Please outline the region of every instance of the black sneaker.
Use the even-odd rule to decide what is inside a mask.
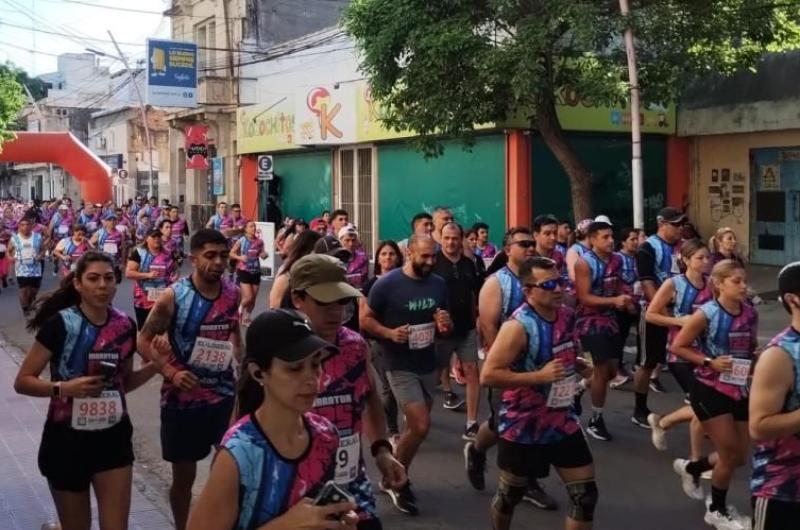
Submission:
[[[419,514],[418,508],[416,505],[416,500],[408,481],[405,485],[398,489],[388,489],[387,492],[394,506],[403,513],[415,516]]]
[[[596,439],[603,441],[611,441],[612,437],[605,425],[602,414],[591,418],[587,428],[587,432]]]
[[[445,393],[443,403],[443,408],[450,410],[454,410],[459,408],[465,403],[464,399],[459,397],[456,393],[450,391]]]
[[[631,422],[635,425],[649,430],[650,426],[647,420],[647,416],[648,417],[650,413],[649,409],[644,411],[635,411],[631,418]]]
[[[659,379],[658,378],[654,378],[649,380],[649,387],[653,392],[660,393],[666,393],[666,391],[665,387],[661,384]]]
[[[465,467],[469,481],[473,488],[480,491],[485,490],[485,477],[486,457],[485,453],[482,453],[475,448],[473,441],[469,441],[464,448]]]
[[[478,433],[479,427],[479,423],[475,422],[466,426],[463,434],[462,435],[462,439],[469,441],[474,441]]]
[[[555,499],[548,494],[536,480],[531,480],[525,494],[523,496],[523,500],[529,502],[539,509],[550,511],[557,510],[558,504]]]

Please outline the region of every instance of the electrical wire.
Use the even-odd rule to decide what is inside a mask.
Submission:
[[[68,3],[82,5],[101,9],[125,12],[129,12],[142,14],[157,15],[165,17],[176,18],[184,17],[189,18],[206,19],[211,18],[233,20],[241,20],[246,17],[220,17],[212,16],[180,14],[170,14],[166,11],[159,11],[124,7],[85,1],[81,0],[41,0],[50,3]]]

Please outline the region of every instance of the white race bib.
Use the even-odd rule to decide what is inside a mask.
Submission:
[[[103,391],[99,397],[95,398],[73,398],[71,425],[73,429],[90,431],[106,429],[118,424],[122,417],[123,409],[121,396],[118,391]]]
[[[107,254],[114,255],[118,254],[118,246],[116,242],[105,242],[103,246],[103,252]]]
[[[409,331],[408,342],[410,350],[417,350],[426,348],[433,344],[435,333],[435,324],[432,322],[427,324],[413,325],[409,325]]]
[[[578,386],[578,375],[574,373],[565,378],[552,383],[548,397],[547,404],[547,408],[564,408],[572,405],[574,401],[574,397]]]
[[[720,374],[720,382],[738,386],[745,386],[747,383],[752,362],[750,359],[740,359],[734,358],[732,361],[732,368],[730,372],[724,372]]]
[[[196,340],[189,362],[190,365],[216,372],[222,372],[227,370],[231,363],[233,356],[233,344],[229,341],[221,341],[199,337]]]
[[[68,226],[64,225],[59,225],[57,229],[57,233],[60,235],[64,236],[68,234],[69,228]]]
[[[21,252],[21,259],[24,261],[33,261],[35,258],[35,253],[33,247],[29,247],[25,246],[27,247],[22,247]]]
[[[337,484],[344,485],[349,483],[356,479],[359,470],[360,454],[360,434],[355,434],[348,436],[340,437],[339,444],[336,454],[336,467],[334,480]]]
[[[156,302],[162,294],[166,289],[165,287],[152,287],[147,289],[147,300],[151,302]]]
[[[87,223],[86,224],[86,229],[90,232],[94,232],[97,228],[97,222],[91,221]]]
[[[116,225],[116,231],[122,234],[124,234],[128,232],[128,229],[126,225],[125,225],[120,224]]]

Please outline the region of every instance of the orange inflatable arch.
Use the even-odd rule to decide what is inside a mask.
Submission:
[[[88,203],[103,203],[112,200],[111,168],[69,132],[15,132],[16,138],[0,145],[0,162],[31,163],[43,162],[59,165],[80,182],[82,199]]]

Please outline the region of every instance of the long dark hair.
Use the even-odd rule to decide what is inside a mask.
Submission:
[[[282,265],[281,275],[288,273],[294,263],[306,255],[312,253],[315,244],[322,236],[317,232],[310,230],[306,230],[296,236],[292,243],[290,252],[286,259]]]
[[[32,317],[27,321],[27,329],[32,332],[38,331],[50,317],[62,310],[79,304],[81,300],[80,296],[73,283],[74,278],[82,278],[89,264],[97,262],[105,262],[113,269],[114,264],[110,256],[95,250],[89,250],[79,258],[76,264],[76,269],[65,276],[61,281],[59,287],[54,291],[38,297],[33,307]]]
[[[264,400],[264,389],[259,382],[252,377],[248,369],[248,365],[252,363],[256,364],[262,370],[267,370],[270,364],[268,361],[264,367],[255,359],[251,357],[246,357],[242,364],[242,374],[238,381],[236,397],[236,406],[234,412],[234,416],[237,420],[247,415],[255,413],[257,409],[261,406]]]
[[[395,252],[397,256],[397,263],[396,268],[402,267],[404,262],[404,258],[397,243],[392,240],[384,240],[379,242],[376,248],[374,260],[374,276],[380,276],[384,272],[382,269],[378,259],[380,253],[385,246],[390,246]]]

